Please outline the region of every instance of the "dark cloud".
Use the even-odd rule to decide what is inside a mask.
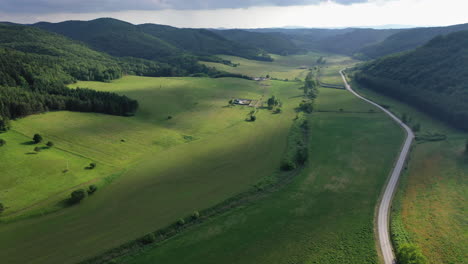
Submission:
[[[46,13],[69,12],[73,13],[104,12],[136,10],[156,10],[171,9],[184,10],[191,9],[195,10],[208,9],[231,8],[246,8],[256,6],[285,6],[300,5],[317,4],[323,2],[327,2],[327,0],[0,0],[0,12],[9,13]],[[330,0],[333,2],[345,5],[356,3],[368,2],[370,0]]]

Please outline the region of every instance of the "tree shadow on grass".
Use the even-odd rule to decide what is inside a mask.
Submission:
[[[28,155],[36,155],[39,153],[35,152],[28,152],[24,154]]]
[[[35,142],[33,141],[28,141],[21,143],[21,145],[35,145]]]

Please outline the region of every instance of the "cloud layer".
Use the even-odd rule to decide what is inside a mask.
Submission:
[[[24,13],[37,14],[65,12],[70,13],[107,12],[135,10],[162,10],[166,9],[185,10],[209,10],[225,8],[246,8],[258,6],[280,6],[313,5],[325,2],[332,2],[344,5],[367,2],[370,0],[0,0],[0,11],[7,13]]]

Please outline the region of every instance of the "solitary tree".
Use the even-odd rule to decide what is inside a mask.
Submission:
[[[78,203],[86,197],[87,193],[84,189],[78,189],[80,190],[76,190],[71,193],[70,202],[74,204],[77,203]]]
[[[52,141],[48,141],[46,145],[50,148],[54,146],[54,143]]]
[[[36,133],[33,137],[33,139],[34,143],[38,144],[38,143],[42,142],[43,139],[41,135],[37,134]]]
[[[89,165],[89,169],[94,169],[96,167],[96,163],[92,162],[94,163],[90,163]]]
[[[0,139],[0,147],[5,145],[6,143],[7,142],[3,139]]]
[[[35,147],[34,150],[36,152],[40,152],[41,150],[41,148],[37,147]]]
[[[0,214],[4,211],[5,207],[4,207],[3,203],[0,203]]]

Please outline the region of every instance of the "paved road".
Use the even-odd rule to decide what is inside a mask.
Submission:
[[[395,257],[390,239],[389,230],[389,218],[390,208],[394,192],[395,192],[398,180],[404,166],[407,157],[409,153],[410,147],[414,138],[414,134],[412,130],[397,117],[388,110],[356,93],[347,82],[342,70],[340,73],[347,90],[359,98],[377,107],[386,113],[402,127],[406,131],[407,135],[405,142],[397,161],[394,167],[390,178],[387,185],[379,207],[377,227],[380,246],[385,264],[395,264]]]

